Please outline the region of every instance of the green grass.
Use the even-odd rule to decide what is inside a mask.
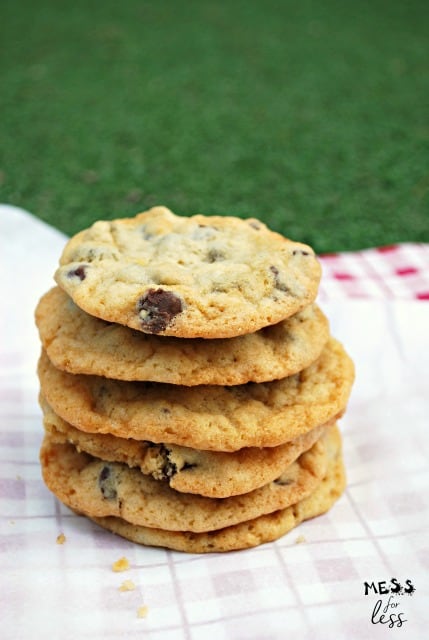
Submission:
[[[214,1],[74,0],[73,4],[62,0],[3,0],[0,10],[0,201],[20,205],[71,235],[94,220],[133,215],[155,204],[165,204],[178,214],[205,213],[260,217],[271,227],[295,239],[311,243],[318,252],[355,249],[401,241],[429,241],[429,40],[427,36],[429,5],[423,0],[313,0]]]

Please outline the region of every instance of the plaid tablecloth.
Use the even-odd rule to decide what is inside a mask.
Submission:
[[[3,640],[144,638],[148,640],[224,640],[313,639],[322,640],[384,638],[426,639],[429,627],[428,601],[429,537],[428,399],[429,371],[429,245],[405,244],[321,257],[324,272],[318,300],[330,319],[333,334],[343,341],[356,363],[357,377],[347,414],[341,422],[348,475],[348,490],[328,514],[308,522],[276,542],[245,551],[226,554],[191,555],[137,546],[114,536],[70,512],[51,495],[42,482],[38,460],[42,431],[35,367],[40,348],[32,314],[39,296],[53,284],[52,277],[65,237],[23,211],[4,206],[0,208],[1,315],[0,334],[0,569],[0,636]],[[112,570],[112,564],[121,557],[127,557],[131,568],[121,574]],[[128,579],[136,587],[130,591],[119,589]],[[61,533],[66,537],[62,545],[56,541]]]

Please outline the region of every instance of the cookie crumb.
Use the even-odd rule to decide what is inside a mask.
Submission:
[[[295,544],[301,544],[307,541],[304,535],[301,535],[297,537],[295,541]]]
[[[137,617],[140,618],[146,618],[148,614],[148,607],[145,605],[141,605],[137,610]]]
[[[120,572],[128,570],[130,567],[128,559],[125,557],[121,557],[121,558],[114,562],[112,566],[112,570],[115,572]]]
[[[120,585],[119,590],[119,591],[124,592],[129,591],[133,591],[136,587],[136,586],[132,580],[126,580]]]
[[[66,540],[66,536],[62,533],[58,535],[56,539],[56,544],[60,545],[64,544]]]

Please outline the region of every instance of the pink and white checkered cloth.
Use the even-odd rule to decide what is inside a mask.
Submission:
[[[429,501],[428,368],[429,330],[429,245],[406,244],[321,257],[324,273],[318,300],[330,319],[333,334],[342,340],[356,362],[357,378],[347,414],[341,421],[349,488],[328,514],[305,523],[280,540],[254,549],[227,554],[191,555],[133,545],[72,514],[53,497],[42,483],[38,459],[42,430],[35,372],[39,343],[32,315],[39,296],[53,284],[52,276],[65,240],[64,236],[23,211],[4,206],[0,208],[1,313],[0,324],[0,568],[0,638],[4,640],[144,638],[148,640],[273,640],[289,638],[326,640],[406,637],[415,640],[428,637]],[[122,574],[113,572],[110,565],[123,555],[129,559],[130,569]],[[118,590],[124,580],[133,580],[135,590]],[[146,618],[136,614],[142,605],[148,606]],[[67,537],[63,545],[55,543],[60,532]]]
[[[323,277],[320,293],[320,300],[347,298],[384,299],[429,300],[429,244],[404,243],[349,253],[338,253],[321,256],[323,268]]]

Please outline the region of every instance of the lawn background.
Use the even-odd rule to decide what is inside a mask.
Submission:
[[[195,213],[255,216],[293,239],[309,242],[318,252],[350,250],[402,241],[429,241],[429,2],[422,0],[227,1],[49,0],[4,0],[0,5],[0,201],[22,206],[70,235],[99,218],[130,216],[153,205],[162,203],[183,216]]]

